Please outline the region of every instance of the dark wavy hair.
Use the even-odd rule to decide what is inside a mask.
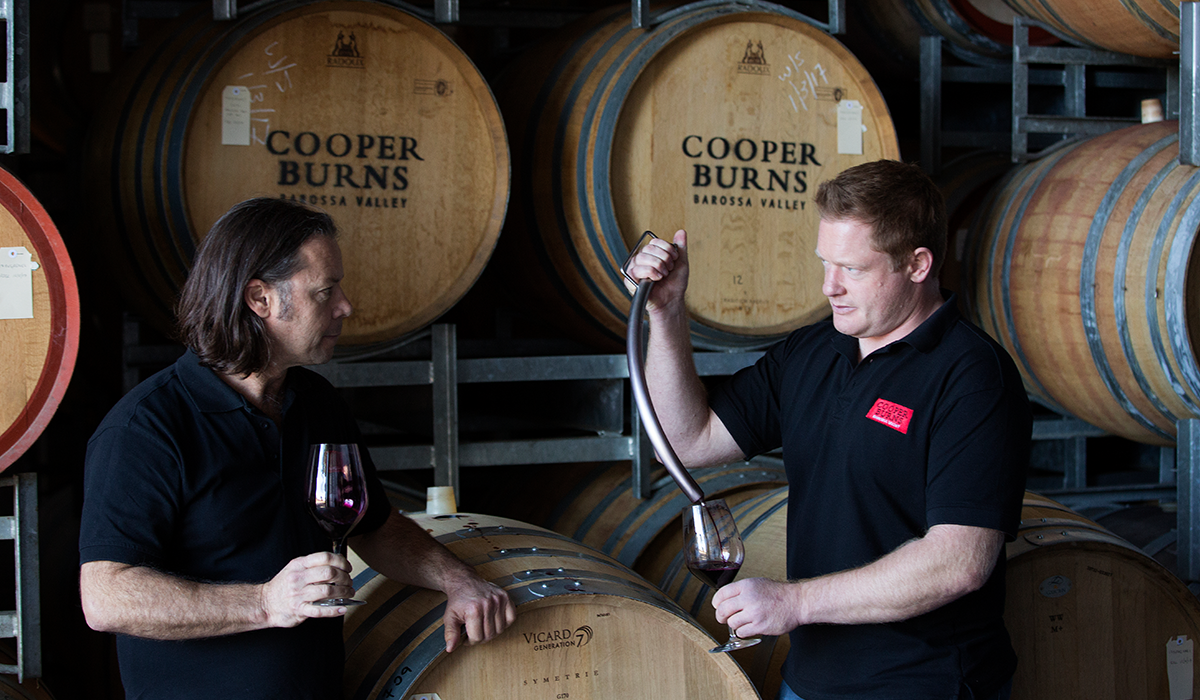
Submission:
[[[814,199],[822,219],[839,221],[853,218],[872,227],[872,248],[888,255],[892,260],[894,270],[899,270],[912,252],[921,247],[929,248],[933,255],[932,275],[936,276],[945,258],[947,245],[947,218],[943,195],[935,183],[917,165],[889,160],[880,160],[852,167],[839,173],[835,178],[821,183]]]
[[[263,322],[244,302],[244,291],[250,280],[257,279],[274,286],[286,283],[301,267],[300,247],[315,235],[337,236],[336,226],[328,214],[307,205],[289,200],[262,197],[247,200],[235,205],[216,222],[201,243],[176,309],[178,338],[199,356],[201,364],[220,372],[245,376],[264,369],[268,365],[270,349]]]

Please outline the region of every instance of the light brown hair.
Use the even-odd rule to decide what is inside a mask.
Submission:
[[[821,183],[814,199],[822,219],[838,221],[852,219],[870,226],[872,230],[872,248],[889,256],[895,270],[899,270],[915,250],[924,246],[933,253],[932,275],[936,276],[944,260],[947,246],[947,218],[943,196],[935,183],[916,165],[890,160],[880,160],[852,167],[839,173],[835,178]]]

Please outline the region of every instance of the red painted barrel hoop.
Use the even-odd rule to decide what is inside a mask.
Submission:
[[[69,383],[77,354],[80,325],[79,295],[73,268],[65,246],[56,227],[46,211],[28,189],[11,173],[0,169],[0,202],[16,220],[29,237],[35,262],[40,265],[39,271],[44,273],[49,292],[51,320],[50,331],[51,338],[41,372],[25,408],[0,436],[0,471],[5,470],[32,445],[41,434],[57,409]]]

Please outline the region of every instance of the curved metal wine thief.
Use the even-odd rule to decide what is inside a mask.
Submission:
[[[651,442],[668,472],[692,503],[701,503],[704,498],[704,493],[682,464],[670,444],[655,413],[648,391],[645,376],[643,345],[643,316],[650,291],[654,282],[648,279],[639,281],[633,280],[625,270],[647,235],[655,238],[653,233],[646,231],[635,246],[621,269],[626,278],[637,285],[629,315],[627,335],[627,360],[633,394],[644,426]]]

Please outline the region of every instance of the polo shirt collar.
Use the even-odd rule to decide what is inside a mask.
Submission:
[[[239,393],[220,379],[214,370],[200,365],[198,356],[189,348],[176,363],[176,370],[186,391],[201,412],[222,412],[251,408],[251,404]],[[282,409],[285,414],[292,403],[294,395],[289,381],[285,391]]]
[[[897,342],[905,342],[924,353],[931,352],[939,343],[944,336],[961,317],[957,307],[957,294],[943,289],[941,291],[944,302],[931,316],[909,335]]]
[[[941,292],[944,302],[930,317],[908,335],[875,352],[886,352],[898,344],[904,343],[923,353],[931,352],[945,335],[961,317],[957,307],[957,294],[944,289]],[[832,340],[835,350],[853,361],[857,358],[858,348],[858,339],[838,332]]]
[[[198,356],[190,349],[176,362],[176,370],[185,389],[199,410],[203,412],[221,412],[239,409],[247,405],[244,397],[222,381],[212,369],[200,365]]]

